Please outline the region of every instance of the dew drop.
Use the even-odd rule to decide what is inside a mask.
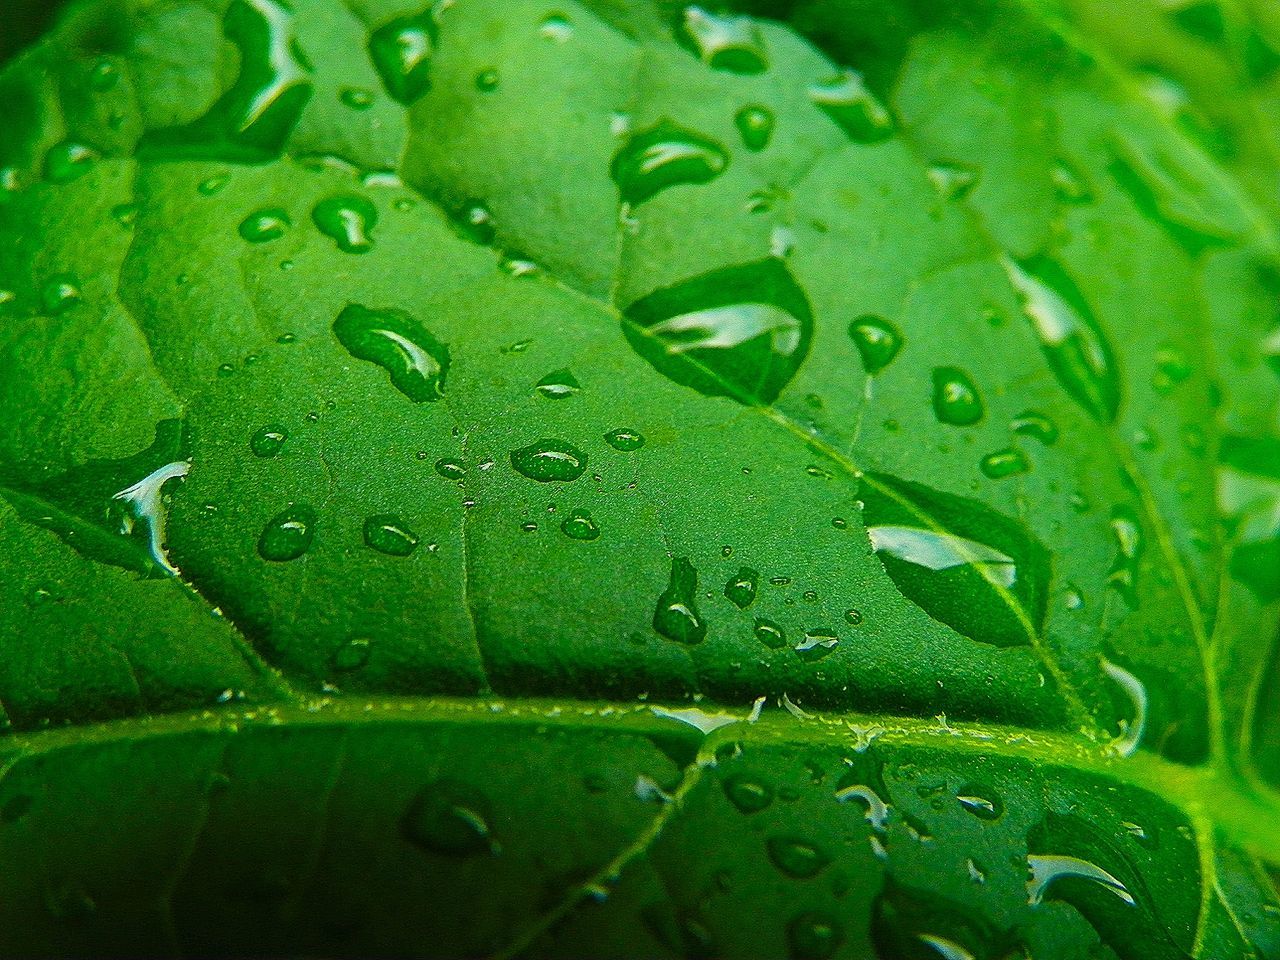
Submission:
[[[282,450],[288,438],[288,432],[284,426],[277,424],[270,424],[257,429],[250,439],[250,448],[255,455],[262,458],[272,458],[277,456]]]
[[[572,372],[567,369],[561,369],[548,374],[538,381],[534,389],[543,397],[556,400],[568,398],[580,392],[581,385]]]
[[[587,510],[571,510],[561,526],[563,533],[571,539],[582,541],[594,541],[600,537],[600,528]]]
[[[933,186],[944,199],[960,199],[968,195],[978,183],[978,173],[973,169],[965,166],[953,164],[935,164],[928,168],[927,175]]]
[[[690,645],[698,644],[706,638],[707,626],[696,608],[697,584],[697,572],[687,558],[673,558],[668,585],[659,597],[653,617],[653,628],[660,635],[671,640]]]
[[[604,435],[605,441],[616,450],[623,452],[629,452],[637,450],[644,446],[645,438],[637,431],[626,428],[617,428]]]
[[[700,60],[713,68],[739,74],[760,74],[769,67],[759,26],[753,18],[739,15],[711,13],[698,6],[691,6],[684,9],[679,38]]]
[[[787,928],[787,939],[791,960],[831,960],[844,942],[843,929],[833,917],[823,912],[804,912],[792,919]]]
[[[410,556],[416,549],[419,542],[419,537],[394,514],[378,514],[369,517],[365,520],[363,528],[364,541],[367,546],[384,554],[400,557]]]
[[[44,166],[45,176],[51,182],[57,184],[68,184],[85,175],[100,158],[100,154],[88,146],[72,142],[64,142],[51,147],[46,153]]]
[[[560,14],[551,14],[544,19],[539,29],[540,36],[548,40],[558,43],[564,43],[573,38],[574,28],[570,20]]]
[[[1131,907],[1137,902],[1121,881],[1102,868],[1092,863],[1076,857],[1055,855],[1030,855],[1026,858],[1030,873],[1027,883],[1028,904],[1035,905],[1041,904],[1051,885],[1061,879],[1076,878],[1092,881],[1113,894]]]
[[[550,438],[544,438],[511,452],[510,458],[513,468],[524,477],[540,482],[569,482],[578,479],[586,469],[587,455],[566,441]]]
[[[47,316],[54,317],[59,316],[82,303],[83,297],[79,279],[71,274],[58,274],[48,279],[41,289],[40,297],[42,309]]]
[[[394,20],[374,31],[370,37],[369,50],[372,61],[389,95],[403,105],[410,105],[424,95],[430,88],[430,61],[437,43],[437,29],[431,14],[427,13]]]
[[[850,624],[856,626],[861,625],[864,620],[863,614],[857,609],[851,608],[844,611],[844,619]]]
[[[310,548],[313,541],[317,516],[315,510],[306,505],[296,504],[274,516],[265,526],[259,538],[258,551],[262,559],[273,562],[288,562],[302,557]]]
[[[787,876],[798,879],[806,879],[814,877],[830,864],[830,857],[814,845],[802,839],[790,836],[775,836],[766,840],[766,849],[769,857],[774,866]]]
[[[758,105],[750,105],[739,110],[735,116],[735,124],[744,145],[749,150],[756,152],[764,150],[771,141],[776,122],[774,114],[766,107]]]
[[[751,568],[741,567],[736,575],[727,582],[724,588],[724,596],[741,609],[747,609],[756,599],[759,574]]]
[[[260,209],[250,215],[239,225],[239,234],[245,240],[251,243],[263,243],[283,237],[291,222],[287,212],[278,207]]]
[[[1139,561],[1145,544],[1141,526],[1135,513],[1126,506],[1120,506],[1113,511],[1110,523],[1117,547],[1117,553],[1108,577],[1108,583],[1119,591],[1131,607],[1137,607],[1136,589]]]
[[[1046,446],[1052,446],[1057,440],[1059,436],[1059,429],[1052,420],[1043,414],[1033,411],[1025,411],[1013,419],[1010,423],[1010,429],[1017,434],[1033,438]]]
[[[320,201],[313,210],[312,217],[318,229],[326,236],[333,240],[341,251],[352,254],[367,254],[373,247],[372,232],[378,221],[378,210],[368,199],[354,195],[336,195]]]
[[[489,803],[478,791],[456,781],[440,780],[425,787],[416,794],[402,819],[401,828],[405,838],[432,854],[453,858],[466,858],[484,854],[497,854],[498,848],[491,835]]]
[[[977,423],[984,417],[984,406],[976,385],[967,373],[955,367],[939,367],[932,372],[933,389],[932,400],[934,412],[939,422],[954,426],[969,426]]]
[[[449,351],[410,315],[399,310],[373,310],[353,304],[343,310],[333,325],[335,336],[353,357],[377,364],[387,371],[393,386],[415,403],[437,401],[443,396],[444,386],[450,363]]]
[[[1002,479],[1027,473],[1030,469],[1030,465],[1023,453],[1017,449],[1012,447],[1000,450],[984,456],[980,462],[980,468],[987,477],[994,480]]]
[[[340,90],[339,99],[342,104],[354,110],[367,110],[374,104],[374,94],[366,89],[348,87]]]
[[[474,83],[475,87],[479,92],[486,93],[491,92],[497,89],[500,83],[500,76],[498,71],[494,68],[486,68],[475,75]]]
[[[1004,811],[1004,806],[999,797],[991,790],[982,786],[970,783],[962,786],[957,794],[956,799],[964,810],[981,820],[988,821],[998,820]]]
[[[838,645],[839,637],[835,632],[828,628],[821,627],[807,630],[804,635],[802,640],[793,648],[803,661],[809,663],[816,662],[828,656]]]
[[[726,796],[736,809],[745,814],[757,813],[769,807],[774,799],[774,790],[768,785],[745,774],[736,774],[727,778],[721,783]]]
[[[342,672],[349,672],[362,668],[367,664],[370,653],[371,641],[364,638],[355,638],[347,641],[337,648],[332,657],[332,662],[335,669]]]
[[[781,649],[787,645],[787,640],[785,632],[778,624],[766,619],[757,619],[754,628],[755,638],[771,649]]]
[[[862,75],[852,70],[847,70],[823,82],[808,86],[809,99],[833,120],[854,143],[868,144],[880,142],[893,134],[893,119],[885,107],[866,86]]]
[[[728,164],[728,155],[720,146],[708,139],[663,119],[655,125],[633,134],[614,156],[611,165],[611,174],[625,203],[636,206],[671,186],[708,183],[723,173]]]
[[[849,334],[860,355],[865,371],[872,375],[879,373],[897,356],[903,345],[903,338],[896,326],[883,317],[867,314],[853,321],[849,328]]]
[[[466,468],[461,462],[446,458],[442,458],[437,460],[434,466],[437,473],[444,478],[454,481],[461,481],[466,475]]]

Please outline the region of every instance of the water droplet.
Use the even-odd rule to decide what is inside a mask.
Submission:
[[[600,537],[600,529],[587,510],[571,510],[569,514],[560,527],[565,535],[572,539],[582,541],[594,541]]]
[[[903,345],[903,338],[898,328],[885,318],[874,315],[865,315],[851,322],[849,333],[860,355],[865,371],[872,375],[879,373],[896,357]]]
[[[132,535],[140,524],[146,531],[150,557],[158,568],[171,575],[177,575],[179,572],[166,553],[166,529],[167,513],[162,495],[165,484],[172,480],[187,476],[191,464],[183,460],[165,464],[138,481],[113,495],[112,502],[123,507],[119,531],[122,535]]]
[[[581,390],[581,385],[572,372],[567,369],[561,369],[548,374],[538,381],[534,388],[540,395],[549,399],[564,399],[572,396]]]
[[[369,43],[369,52],[374,65],[389,95],[403,105],[410,105],[424,95],[430,88],[430,61],[437,43],[437,29],[431,13],[426,13],[394,20],[372,32]]]
[[[813,878],[830,864],[830,857],[814,845],[804,840],[789,836],[774,836],[766,840],[766,847],[769,858],[776,868],[788,876],[798,879]]]
[[[812,314],[807,300],[783,263],[773,259],[714,271],[651,294],[626,309],[622,328],[633,348],[667,378],[710,396],[726,396],[748,405],[772,403],[794,375],[808,351],[813,325]]]
[[[1010,429],[1020,435],[1034,438],[1046,446],[1051,446],[1057,441],[1059,434],[1056,424],[1046,416],[1034,411],[1025,411],[1013,419],[1010,423]]]
[[[92,90],[99,93],[108,92],[116,87],[121,76],[119,68],[110,60],[103,59],[96,62],[90,70],[89,75],[89,85]]]
[[[744,145],[751,151],[758,152],[765,149],[771,140],[776,122],[774,115],[768,108],[758,105],[743,107],[735,116],[735,124]]]
[[[540,36],[557,43],[564,43],[572,39],[574,32],[573,24],[564,16],[560,14],[551,14],[544,19],[539,29]]]
[[[436,460],[435,469],[440,476],[453,481],[461,481],[465,476],[467,471],[463,464],[458,461],[446,458]]]
[[[976,385],[967,373],[955,367],[939,367],[932,372],[933,389],[932,400],[935,415],[941,423],[956,426],[969,426],[977,423],[984,417],[984,406]]]
[[[1031,466],[1021,451],[1015,448],[1006,448],[987,455],[982,458],[980,465],[982,472],[990,479],[1003,479],[1008,477],[1027,473]]]
[[[343,310],[333,325],[335,336],[353,357],[374,363],[386,370],[393,386],[415,403],[436,401],[442,397],[450,360],[448,348],[438,341],[409,314],[396,310],[372,310],[353,304]]]
[[[550,438],[544,438],[510,453],[512,467],[523,476],[539,482],[568,482],[578,479],[586,469],[587,455],[566,441]]]
[[[52,277],[42,286],[40,297],[42,309],[47,316],[54,317],[59,316],[83,302],[83,296],[79,279],[72,274],[59,274]]]
[[[1026,858],[1030,874],[1027,884],[1028,903],[1032,905],[1041,904],[1052,883],[1065,878],[1077,878],[1093,882],[1112,893],[1128,905],[1135,906],[1135,900],[1121,881],[1097,865],[1076,857],[1056,855],[1031,855]]]
[[[234,162],[258,162],[280,156],[313,92],[309,68],[293,35],[294,12],[279,0],[235,0],[226,7],[223,28],[224,36],[239,50],[239,73],[235,82],[202,117],[185,126],[153,131],[145,136],[138,151],[167,159],[184,157],[225,159]]]
[[[339,94],[340,103],[354,110],[367,110],[374,104],[374,94],[366,89],[348,87],[342,89]]]
[[[844,942],[845,937],[842,928],[834,917],[822,912],[804,912],[792,919],[787,928],[787,937],[791,960],[831,960]]]
[[[1060,161],[1052,168],[1051,179],[1057,198],[1062,202],[1074,204],[1080,204],[1092,202],[1092,193],[1079,173],[1064,161]]]
[[[497,89],[500,83],[500,76],[498,71],[494,68],[488,68],[478,72],[475,78],[474,84],[477,90],[483,93],[491,92]]]
[[[291,223],[289,215],[282,208],[273,207],[259,210],[249,215],[239,226],[239,233],[242,238],[251,243],[261,243],[282,238]]]
[[[698,6],[685,8],[678,36],[682,43],[703,62],[713,68],[739,74],[759,74],[769,67],[759,26],[753,18],[739,15],[711,13]]]
[[[1126,506],[1120,506],[1113,511],[1110,523],[1117,546],[1117,554],[1109,573],[1108,582],[1119,591],[1131,607],[1137,607],[1136,585],[1140,557],[1145,544],[1141,526],[1135,513]]]
[[[892,117],[884,106],[866,86],[862,75],[852,70],[846,70],[831,79],[808,86],[809,99],[827,114],[845,133],[855,143],[869,144],[881,141],[892,135],[894,126]]]
[[[787,642],[785,631],[777,624],[767,619],[757,619],[754,628],[754,634],[757,639],[771,649],[780,649],[786,646]]]
[[[372,232],[378,221],[377,208],[368,199],[353,195],[337,195],[322,200],[315,207],[312,214],[314,223],[323,234],[333,240],[341,251],[352,254],[367,254],[373,247]]]
[[[774,797],[774,792],[770,786],[752,777],[742,774],[736,774],[727,778],[721,783],[726,796],[736,809],[745,814],[760,812],[770,806]]]
[[[419,542],[419,537],[394,514],[379,514],[368,517],[365,521],[363,528],[364,541],[368,547],[388,555],[400,557],[410,556],[416,549]]]
[[[412,800],[401,822],[404,837],[432,854],[454,858],[463,858],[486,854],[496,854],[499,850],[491,835],[489,805],[486,798],[473,788],[453,780],[439,780],[421,789]]]
[[[753,603],[756,597],[759,574],[755,570],[745,567],[741,567],[736,575],[727,582],[724,588],[724,596],[741,609],[745,609]]]
[[[1120,402],[1120,387],[1112,350],[1082,295],[1066,273],[1054,262],[1044,259],[1019,263],[1002,257],[1002,264],[1022,304],[1023,311],[1037,334],[1051,369],[1066,392],[1096,419],[1106,422],[1114,421]]]
[[[258,551],[262,559],[273,562],[286,562],[300,558],[309,550],[313,542],[317,516],[315,510],[306,505],[295,504],[274,516],[265,526],[259,538]]]
[[[1133,755],[1137,750],[1145,731],[1148,708],[1148,699],[1145,687],[1135,675],[1117,664],[1103,658],[1101,664],[1105,673],[1120,686],[1132,705],[1132,716],[1121,721],[1121,732],[1109,745],[1110,750],[1118,756],[1127,757]]]
[[[968,195],[978,183],[978,173],[973,169],[965,166],[953,164],[936,164],[928,167],[927,176],[940,195],[945,199],[959,199]]]
[[[259,428],[252,436],[250,440],[250,448],[255,455],[264,458],[272,458],[278,455],[283,448],[288,437],[288,432],[284,426],[277,424],[271,424]]]
[[[659,597],[653,617],[653,628],[660,635],[671,640],[690,645],[698,644],[706,638],[707,626],[696,608],[697,584],[697,572],[687,558],[673,558],[668,585]]]
[[[935,618],[974,640],[1006,647],[1029,643],[1045,613],[1050,558],[1042,546],[1021,526],[981,504],[881,475],[866,475],[861,493],[864,517],[873,549],[901,592]]]
[[[617,428],[604,435],[604,438],[609,445],[620,452],[629,452],[640,449],[645,443],[645,438],[637,431],[626,428]]]
[[[371,641],[364,638],[354,638],[344,643],[336,649],[332,657],[333,668],[342,672],[349,672],[362,668],[367,664],[370,653]]]
[[[625,203],[637,206],[668,187],[686,184],[705,184],[719,176],[728,165],[728,155],[721,147],[712,141],[664,119],[653,126],[633,134],[614,156],[611,165],[611,174]]]
[[[73,182],[88,173],[96,161],[100,159],[100,154],[88,146],[72,142],[63,142],[52,147],[46,152],[44,168],[46,178],[51,182],[57,184],[65,184]]]
[[[1158,349],[1155,356],[1156,368],[1152,378],[1152,387],[1159,394],[1166,395],[1190,378],[1195,370],[1183,352],[1175,347],[1164,346]]]
[[[970,783],[962,786],[958,792],[956,798],[962,808],[979,819],[986,821],[993,821],[998,820],[1004,811],[1003,803],[994,791],[980,785]]]
[[[794,648],[796,652],[804,662],[815,662],[823,659],[835,649],[839,641],[838,635],[829,628],[814,628],[806,631],[803,638]]]

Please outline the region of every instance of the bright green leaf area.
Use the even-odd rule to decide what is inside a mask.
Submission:
[[[1245,124],[1236,113],[1274,105],[1267,11],[1142,3],[1144,54],[1090,0],[783,0],[687,7],[664,0],[83,0],[0,74],[0,804],[0,956],[790,957],[794,960],[1103,960],[1280,958],[1280,656],[1280,250],[1276,234],[1277,122]],[[1151,93],[1158,51],[1211,77],[1185,104],[1210,104],[1196,125]],[[1211,50],[1184,52],[1178,29]]]

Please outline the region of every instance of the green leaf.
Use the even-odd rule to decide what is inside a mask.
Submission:
[[[1237,104],[1264,110],[1270,22],[1236,4],[1136,5],[1163,33],[1118,32],[1090,0],[940,4],[823,0],[682,7],[660,0],[406,2],[402,0],[83,0],[0,74],[0,699],[0,954],[16,956],[340,956],[942,958],[1280,958],[1280,656],[1280,381],[1273,153],[1243,142]],[[1130,66],[1163,52],[1205,78],[1200,125],[1161,104]]]

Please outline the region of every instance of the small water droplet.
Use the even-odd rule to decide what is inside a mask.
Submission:
[[[581,391],[581,385],[572,372],[567,369],[561,369],[548,374],[537,382],[535,389],[540,395],[549,399],[565,399]]]
[[[823,912],[804,912],[792,919],[787,928],[787,937],[791,960],[831,960],[839,950],[845,939],[843,929],[835,918]]]
[[[757,590],[759,574],[754,570],[746,567],[741,567],[735,577],[731,578],[724,587],[724,596],[741,609],[746,609],[755,601]]]
[[[980,465],[982,471],[989,479],[1003,479],[1008,477],[1027,473],[1030,468],[1030,464],[1022,452],[1015,448],[1006,448],[987,455],[982,458]]]
[[[941,423],[956,426],[969,426],[977,423],[984,417],[984,406],[976,385],[967,373],[955,367],[939,367],[932,372],[933,389],[932,402],[935,415]]]
[[[587,510],[571,510],[561,526],[563,533],[571,539],[582,541],[593,541],[599,538],[601,530]]]
[[[942,163],[929,166],[927,173],[928,178],[940,195],[945,199],[959,199],[968,195],[978,183],[978,174],[976,170],[963,165]]]
[[[289,215],[282,208],[273,207],[259,210],[249,215],[239,226],[239,233],[242,238],[251,243],[261,243],[282,238],[291,223]]]
[[[410,315],[399,310],[373,310],[353,304],[343,310],[333,325],[334,334],[353,357],[377,364],[386,370],[393,385],[413,402],[431,402],[441,399],[450,363],[449,351]]]
[[[47,316],[54,317],[59,316],[83,302],[83,296],[79,279],[71,274],[58,274],[49,278],[42,287],[40,297],[42,309]]]
[[[486,798],[475,789],[453,780],[441,780],[423,787],[413,798],[402,820],[402,830],[404,837],[432,854],[454,858],[465,858],[485,854],[496,854],[499,850],[491,835],[489,805]]]
[[[776,122],[774,114],[766,107],[758,105],[750,105],[739,110],[735,116],[735,123],[744,145],[750,150],[756,152],[764,150],[771,141]]]
[[[394,514],[378,514],[369,517],[365,520],[363,528],[364,542],[371,548],[388,555],[400,557],[408,556],[416,550],[420,538]]]
[[[849,328],[849,334],[855,345],[862,360],[863,366],[867,373],[873,375],[882,371],[897,356],[903,345],[903,338],[896,326],[883,317],[867,314],[853,321]]]
[[[313,210],[312,217],[318,229],[326,236],[333,240],[341,251],[352,254],[367,254],[373,247],[372,232],[378,221],[377,208],[368,199],[354,195],[336,195],[320,201]]]
[[[698,644],[706,638],[707,626],[696,608],[697,584],[697,572],[687,558],[673,558],[668,585],[659,597],[653,617],[653,628],[660,635],[668,639],[688,645]]]
[[[757,619],[754,628],[754,634],[757,640],[772,649],[781,649],[787,645],[787,640],[785,632],[778,624],[766,619]]]
[[[769,67],[759,26],[753,18],[739,15],[712,13],[698,6],[689,6],[684,11],[678,38],[703,62],[712,68],[739,74],[759,74]]]
[[[511,452],[510,458],[513,468],[524,477],[540,482],[571,482],[581,477],[586,468],[587,455],[566,441],[550,438],[544,438]]]
[[[830,117],[854,143],[870,144],[881,141],[892,135],[894,126],[892,117],[884,106],[866,86],[862,75],[852,70],[847,70],[825,81],[808,86],[809,99]]]
[[[92,148],[80,143],[64,142],[51,147],[46,153],[44,166],[45,176],[51,182],[57,184],[68,184],[85,175],[100,158],[100,154]]]
[[[372,61],[389,95],[403,105],[410,105],[424,95],[430,88],[430,61],[437,43],[437,29],[430,11],[422,14],[393,20],[373,32],[370,37],[369,50]]]
[[[1020,435],[1030,437],[1037,440],[1046,446],[1051,446],[1058,440],[1059,432],[1055,423],[1045,415],[1034,411],[1025,411],[1010,421],[1010,429]]]
[[[980,785],[970,783],[962,786],[958,792],[956,798],[962,808],[979,819],[986,821],[993,821],[998,820],[1004,811],[1003,803],[994,791]]]
[[[272,458],[278,455],[282,450],[288,437],[287,429],[283,426],[278,424],[271,424],[259,428],[252,436],[250,440],[250,447],[253,453],[259,457],[266,458]]]
[[[1152,378],[1152,387],[1159,394],[1166,395],[1190,378],[1195,370],[1183,352],[1175,347],[1166,346],[1158,349],[1155,356],[1156,368]]]
[[[361,668],[367,664],[370,654],[371,640],[364,638],[354,638],[340,645],[333,654],[332,662],[335,669],[344,672],[350,672]]]
[[[806,879],[814,877],[830,864],[830,857],[817,847],[805,840],[791,836],[774,836],[766,840],[766,849],[769,857],[774,866],[787,876],[798,879]]]
[[[604,435],[604,438],[609,445],[620,452],[629,452],[637,450],[644,446],[645,438],[637,431],[626,428],[617,428]]]
[[[862,625],[864,619],[863,614],[857,609],[851,608],[844,611],[844,619],[850,624],[854,626]]]
[[[441,458],[435,462],[435,469],[439,475],[447,479],[455,481],[461,481],[465,476],[467,471],[464,465],[458,461],[446,458]]]
[[[725,779],[722,784],[726,796],[736,809],[745,814],[757,813],[769,807],[774,799],[773,789],[767,784],[745,774],[736,774]]]
[[[258,551],[262,559],[273,562],[288,562],[302,557],[311,547],[314,537],[317,515],[311,507],[301,504],[295,504],[274,516],[265,526],[259,538]]]
[[[1140,556],[1144,547],[1143,531],[1135,513],[1125,505],[1112,511],[1111,528],[1117,544],[1117,553],[1108,577],[1108,583],[1119,591],[1131,607],[1137,607],[1136,586]]]
[[[347,87],[340,91],[339,98],[342,104],[354,110],[367,110],[374,104],[374,96],[372,92],[362,88]]]
[[[540,36],[548,40],[558,43],[564,43],[573,38],[574,28],[570,20],[561,14],[549,14],[542,22],[539,29]]]
[[[476,74],[474,84],[477,90],[483,93],[491,92],[497,89],[500,83],[500,75],[496,68],[487,68]]]

